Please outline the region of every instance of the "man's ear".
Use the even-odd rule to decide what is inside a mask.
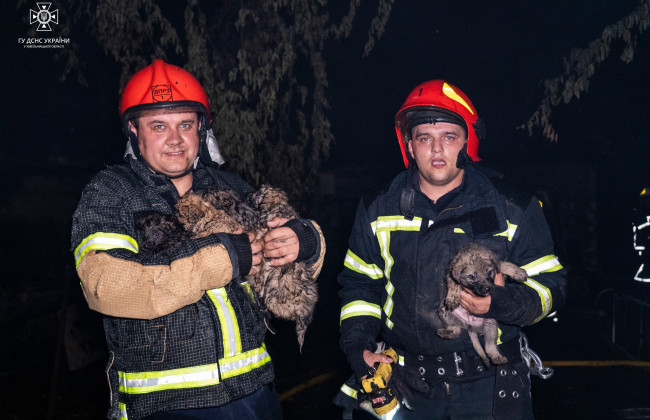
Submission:
[[[138,134],[138,130],[134,123],[133,124],[132,120],[129,120],[128,123],[128,128],[136,137],[137,139]]]
[[[414,159],[414,155],[412,151],[412,142],[409,138],[409,140],[407,140],[407,150],[411,159]]]

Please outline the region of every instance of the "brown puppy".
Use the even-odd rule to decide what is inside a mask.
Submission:
[[[500,354],[497,347],[498,323],[493,319],[476,317],[460,306],[460,294],[465,289],[471,291],[476,295],[484,297],[490,294],[494,286],[495,275],[500,272],[518,282],[525,282],[528,276],[525,270],[509,262],[501,262],[493,252],[482,246],[475,243],[471,243],[460,248],[457,254],[450,262],[446,278],[447,293],[438,310],[439,315],[445,326],[436,332],[442,338],[454,339],[459,336],[463,328],[467,330],[475,350],[487,367],[491,362],[497,365],[507,363],[507,358]],[[485,344],[485,352],[481,346],[478,335],[484,336]]]
[[[276,218],[296,219],[300,216],[289,204],[287,195],[280,189],[264,185],[246,200],[242,200],[231,191],[217,190],[208,190],[197,192],[188,192],[179,200],[176,206],[179,221],[194,238],[206,236],[213,233],[230,233],[255,231],[258,239],[264,237],[269,230],[267,223]],[[263,259],[257,274],[253,276],[248,276],[247,280],[252,287],[263,310],[267,311],[279,318],[296,322],[297,338],[301,349],[303,344],[306,330],[313,318],[313,312],[318,298],[317,285],[311,269],[301,262],[287,264],[283,266],[272,266],[267,259]]]
[[[212,189],[195,192],[188,192],[176,203],[176,208],[178,220],[193,238],[200,238],[216,233],[246,233],[255,230],[260,216],[259,212],[248,203],[235,195],[233,191]]]

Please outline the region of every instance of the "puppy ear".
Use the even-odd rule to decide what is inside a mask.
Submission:
[[[495,271],[497,273],[501,272],[500,264],[499,260],[494,258],[490,258],[490,265]]]
[[[451,260],[450,265],[449,273],[454,280],[457,280],[461,278],[463,270],[464,269],[463,264],[460,264],[460,255],[462,254],[458,254]]]

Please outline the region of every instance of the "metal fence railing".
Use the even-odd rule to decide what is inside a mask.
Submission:
[[[605,289],[599,293],[596,299],[596,313],[598,314],[601,331],[605,337],[614,348],[632,360],[650,360],[650,303],[643,301],[614,289]]]

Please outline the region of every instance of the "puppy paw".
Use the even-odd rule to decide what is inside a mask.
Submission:
[[[502,262],[500,266],[501,272],[506,275],[513,280],[519,282],[524,282],[527,280],[528,276],[527,272],[523,269],[512,263],[506,262]]]
[[[489,354],[489,357],[491,361],[494,365],[500,365],[508,363],[508,359],[500,354]]]

